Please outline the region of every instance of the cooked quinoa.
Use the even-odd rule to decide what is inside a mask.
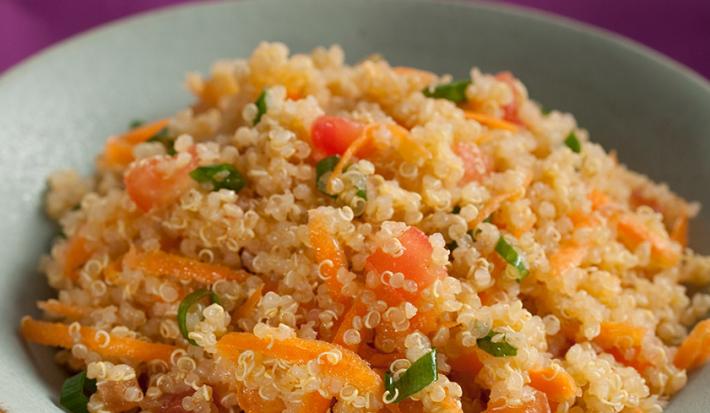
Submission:
[[[28,341],[58,347],[57,362],[97,383],[87,403],[88,412],[363,412],[659,412],[686,383],[687,373],[710,357],[710,324],[701,321],[710,309],[710,295],[686,288],[710,283],[710,257],[699,256],[687,246],[688,223],[699,208],[624,166],[580,129],[571,114],[545,110],[528,96],[524,85],[510,73],[486,74],[474,68],[463,81],[408,67],[393,67],[377,56],[348,67],[340,47],[318,48],[310,54],[291,55],[282,43],[263,43],[246,59],[218,61],[207,78],[189,73],[186,86],[197,98],[192,106],[166,119],[150,122],[110,138],[96,162],[96,175],[87,179],[70,170],[50,176],[46,210],[63,230],[40,266],[58,297],[37,304],[52,322],[23,318],[21,329]]]

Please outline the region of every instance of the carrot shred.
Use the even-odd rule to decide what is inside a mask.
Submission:
[[[342,294],[343,284],[337,279],[337,275],[340,268],[347,268],[347,263],[345,254],[336,238],[328,232],[322,216],[318,215],[314,215],[309,221],[308,225],[309,231],[309,239],[314,251],[316,260],[319,264],[321,272],[325,279],[325,283],[328,287],[329,292],[335,301],[345,304],[349,302],[350,298]],[[326,260],[330,262],[325,264]]]
[[[342,173],[344,169],[359,150],[369,144],[372,138],[370,131],[373,128],[379,126],[378,124],[371,124],[366,126],[365,127],[361,135],[354,141],[348,147],[333,170],[328,179],[326,186],[329,192],[332,192],[332,187],[333,183]]]
[[[479,210],[478,214],[475,219],[469,222],[469,229],[474,229],[481,223],[485,220],[500,208],[504,202],[510,198],[514,194],[508,193],[506,194],[500,194],[492,196]]]
[[[367,313],[368,307],[359,300],[353,301],[353,303],[343,316],[340,324],[333,339],[333,343],[340,345],[352,351],[356,352],[360,344],[347,344],[344,337],[346,332],[350,329],[353,329],[360,332],[360,328],[355,328],[354,321],[355,317],[362,317]]]
[[[512,132],[516,132],[518,130],[518,126],[510,122],[484,114],[479,112],[469,111],[464,111],[465,117],[468,119],[474,120],[490,128],[507,130]]]
[[[78,271],[86,262],[91,256],[93,252],[89,246],[85,238],[79,235],[75,235],[69,239],[65,255],[64,266],[64,274],[75,282],[78,276]]]
[[[428,84],[433,83],[437,77],[434,73],[424,70],[406,66],[396,66],[392,68],[395,73],[399,75],[412,77],[418,79],[421,83]]]
[[[381,377],[357,354],[338,345],[319,340],[297,338],[277,339],[264,339],[250,333],[234,332],[224,335],[217,343],[217,349],[221,356],[235,363],[241,352],[249,350],[259,353],[267,357],[273,357],[287,362],[298,363],[306,363],[315,359],[327,352],[340,354],[340,360],[333,365],[326,357],[321,357],[318,367],[322,374],[349,383],[362,393],[374,393],[379,400],[383,392],[383,383]]]
[[[260,284],[256,289],[247,299],[240,307],[238,307],[234,313],[234,319],[244,318],[248,317],[254,310],[257,307],[263,296],[264,284]]]
[[[575,397],[578,389],[576,384],[571,375],[561,368],[557,369],[551,367],[541,368],[529,371],[530,382],[530,386],[546,394],[549,403],[556,405],[563,402],[571,400]]]
[[[688,370],[699,367],[710,359],[710,319],[706,319],[697,324],[679,347],[674,358],[674,363],[678,368]]]
[[[670,234],[670,238],[679,244],[683,247],[686,247],[688,244],[688,237],[689,219],[687,214],[681,213],[674,221],[671,230]]]
[[[266,400],[259,395],[258,389],[248,389],[242,385],[237,385],[235,389],[235,393],[237,396],[237,403],[242,410],[246,413],[281,413],[284,409],[284,404],[280,399]]]
[[[573,242],[565,242],[549,258],[551,274],[560,275],[566,271],[579,266],[582,262],[586,255],[586,248],[578,245]]]
[[[297,413],[326,413],[330,407],[332,398],[325,398],[317,391],[305,394],[297,411]]]
[[[398,352],[390,353],[381,353],[372,349],[368,346],[362,346],[367,350],[360,350],[361,356],[370,363],[370,365],[376,368],[388,369],[394,360],[405,358],[404,354]]]
[[[167,126],[169,119],[161,119],[133,129],[121,135],[111,137],[107,140],[101,160],[106,166],[113,167],[122,167],[127,165],[134,160],[133,151],[133,147],[138,144],[146,141],[162,129]]]
[[[486,409],[483,413],[550,413],[551,411],[547,396],[542,391],[535,390],[534,399],[526,401],[523,404],[515,406],[508,406],[505,400],[498,399],[489,403]]]
[[[248,277],[248,273],[242,270],[234,270],[228,267],[218,264],[204,263],[194,259],[161,251],[139,252],[132,249],[124,256],[123,265],[129,268],[140,270],[154,276],[172,276],[181,280],[188,280],[201,282],[207,284],[211,284],[219,280],[242,281]]]
[[[479,373],[483,366],[482,362],[481,362],[475,349],[471,350],[468,350],[455,357],[450,358],[448,362],[451,366],[453,371],[457,373],[463,373],[466,377],[470,377],[472,381]]]
[[[602,322],[599,335],[593,339],[593,342],[615,358],[620,363],[632,367],[641,372],[652,364],[641,355],[641,350],[647,329],[622,322]]]
[[[87,315],[90,311],[90,309],[83,307],[63,303],[55,299],[51,299],[49,300],[37,302],[37,307],[49,314],[53,316],[58,316],[74,320],[80,319]]]
[[[136,362],[146,362],[157,359],[169,362],[172,353],[177,347],[161,343],[150,342],[138,339],[117,336],[109,334],[110,341],[106,344],[102,335],[97,334],[99,331],[91,327],[81,326],[78,331],[79,339],[78,343],[84,344],[88,349],[97,353],[104,358],[119,359],[126,359]],[[70,325],[36,320],[26,316],[21,322],[21,333],[27,341],[42,345],[71,349],[75,342],[70,331]]]
[[[618,238],[627,248],[633,249],[643,242],[648,241],[651,247],[651,264],[661,268],[669,268],[675,266],[681,260],[681,252],[679,247],[665,234],[660,234],[649,229],[638,219],[636,215],[628,214],[622,214],[616,218]]]

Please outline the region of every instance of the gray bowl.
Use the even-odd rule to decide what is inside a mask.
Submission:
[[[19,319],[26,314],[38,315],[33,302],[52,295],[36,268],[38,259],[48,248],[56,229],[43,215],[41,205],[46,176],[56,168],[75,167],[87,174],[107,135],[123,130],[133,117],[148,119],[169,115],[191,101],[180,85],[187,70],[206,70],[211,62],[221,57],[247,56],[261,40],[285,41],[293,51],[306,51],[318,45],[342,44],[351,62],[377,51],[395,63],[463,76],[473,64],[487,71],[511,70],[527,84],[531,95],[546,106],[575,113],[581,125],[590,130],[593,139],[618,152],[620,159],[628,165],[670,185],[687,198],[710,204],[706,183],[710,181],[710,85],[700,77],[668,59],[621,38],[570,21],[525,10],[489,4],[393,0],[342,1],[324,0],[268,0],[188,5],[147,14],[115,23],[72,39],[50,49],[8,72],[0,80],[0,169],[3,183],[0,187],[0,240],[5,246],[0,253],[0,405],[11,413],[58,411],[56,403],[64,373],[51,362],[52,350],[24,344],[17,332]],[[674,399],[669,412],[707,412],[710,405],[710,368],[692,375],[689,385]],[[707,253],[710,246],[710,214],[705,210],[693,224],[692,247]]]

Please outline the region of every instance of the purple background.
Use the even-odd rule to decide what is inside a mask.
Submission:
[[[710,79],[710,0],[499,0],[504,2],[528,6],[563,15],[617,32],[643,43],[681,62]],[[69,36],[108,21],[149,9],[186,2],[190,0],[0,0],[0,72],[41,49]]]

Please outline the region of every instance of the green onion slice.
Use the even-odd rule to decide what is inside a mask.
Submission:
[[[256,116],[254,120],[254,125],[257,125],[260,121],[262,117],[267,111],[266,95],[266,91],[264,89],[255,102],[257,108],[257,112]]]
[[[334,198],[337,197],[327,192],[327,173],[332,172],[340,160],[340,157],[336,155],[325,158],[319,161],[316,165],[316,186],[319,191]]]
[[[571,131],[564,141],[565,145],[569,148],[574,152],[576,153],[580,153],[581,151],[581,144],[574,131]]]
[[[61,388],[60,401],[60,405],[70,412],[73,413],[88,413],[87,406],[90,397],[96,390],[96,380],[86,378],[86,372],[82,372],[65,380]]]
[[[386,372],[384,377],[385,389],[388,393],[388,399],[393,403],[398,403],[410,396],[418,392],[438,379],[436,364],[436,349],[433,349],[417,360],[395,381],[390,372]]]
[[[246,181],[238,170],[233,165],[225,163],[199,167],[190,172],[190,176],[196,181],[200,183],[210,183],[214,192],[221,189],[229,189],[238,192],[246,185]]]
[[[517,280],[521,281],[527,276],[529,272],[521,255],[501,236],[495,246],[495,251],[510,265],[517,270],[518,275]]]
[[[144,121],[139,119],[133,119],[129,124],[129,128],[132,129],[138,128],[144,124]]]
[[[422,92],[426,97],[435,98],[446,99],[456,103],[467,101],[466,94],[466,88],[473,82],[470,80],[460,80],[449,83],[438,85],[439,86],[425,88]]]
[[[165,148],[167,154],[172,156],[176,154],[174,147],[174,140],[169,134],[167,128],[162,128],[154,135],[147,140],[147,142],[157,142],[162,144]]]
[[[495,342],[491,339],[496,336],[502,333],[497,333],[492,330],[484,337],[477,339],[477,346],[486,352],[496,357],[505,357],[517,355],[517,348],[505,341],[505,336],[501,341]]]
[[[221,304],[217,295],[212,291],[205,289],[200,289],[191,293],[184,298],[180,304],[178,310],[177,319],[180,331],[183,337],[191,344],[197,346],[197,344],[193,339],[189,338],[189,332],[187,326],[187,314],[190,308],[203,298],[209,296],[211,303]]]

